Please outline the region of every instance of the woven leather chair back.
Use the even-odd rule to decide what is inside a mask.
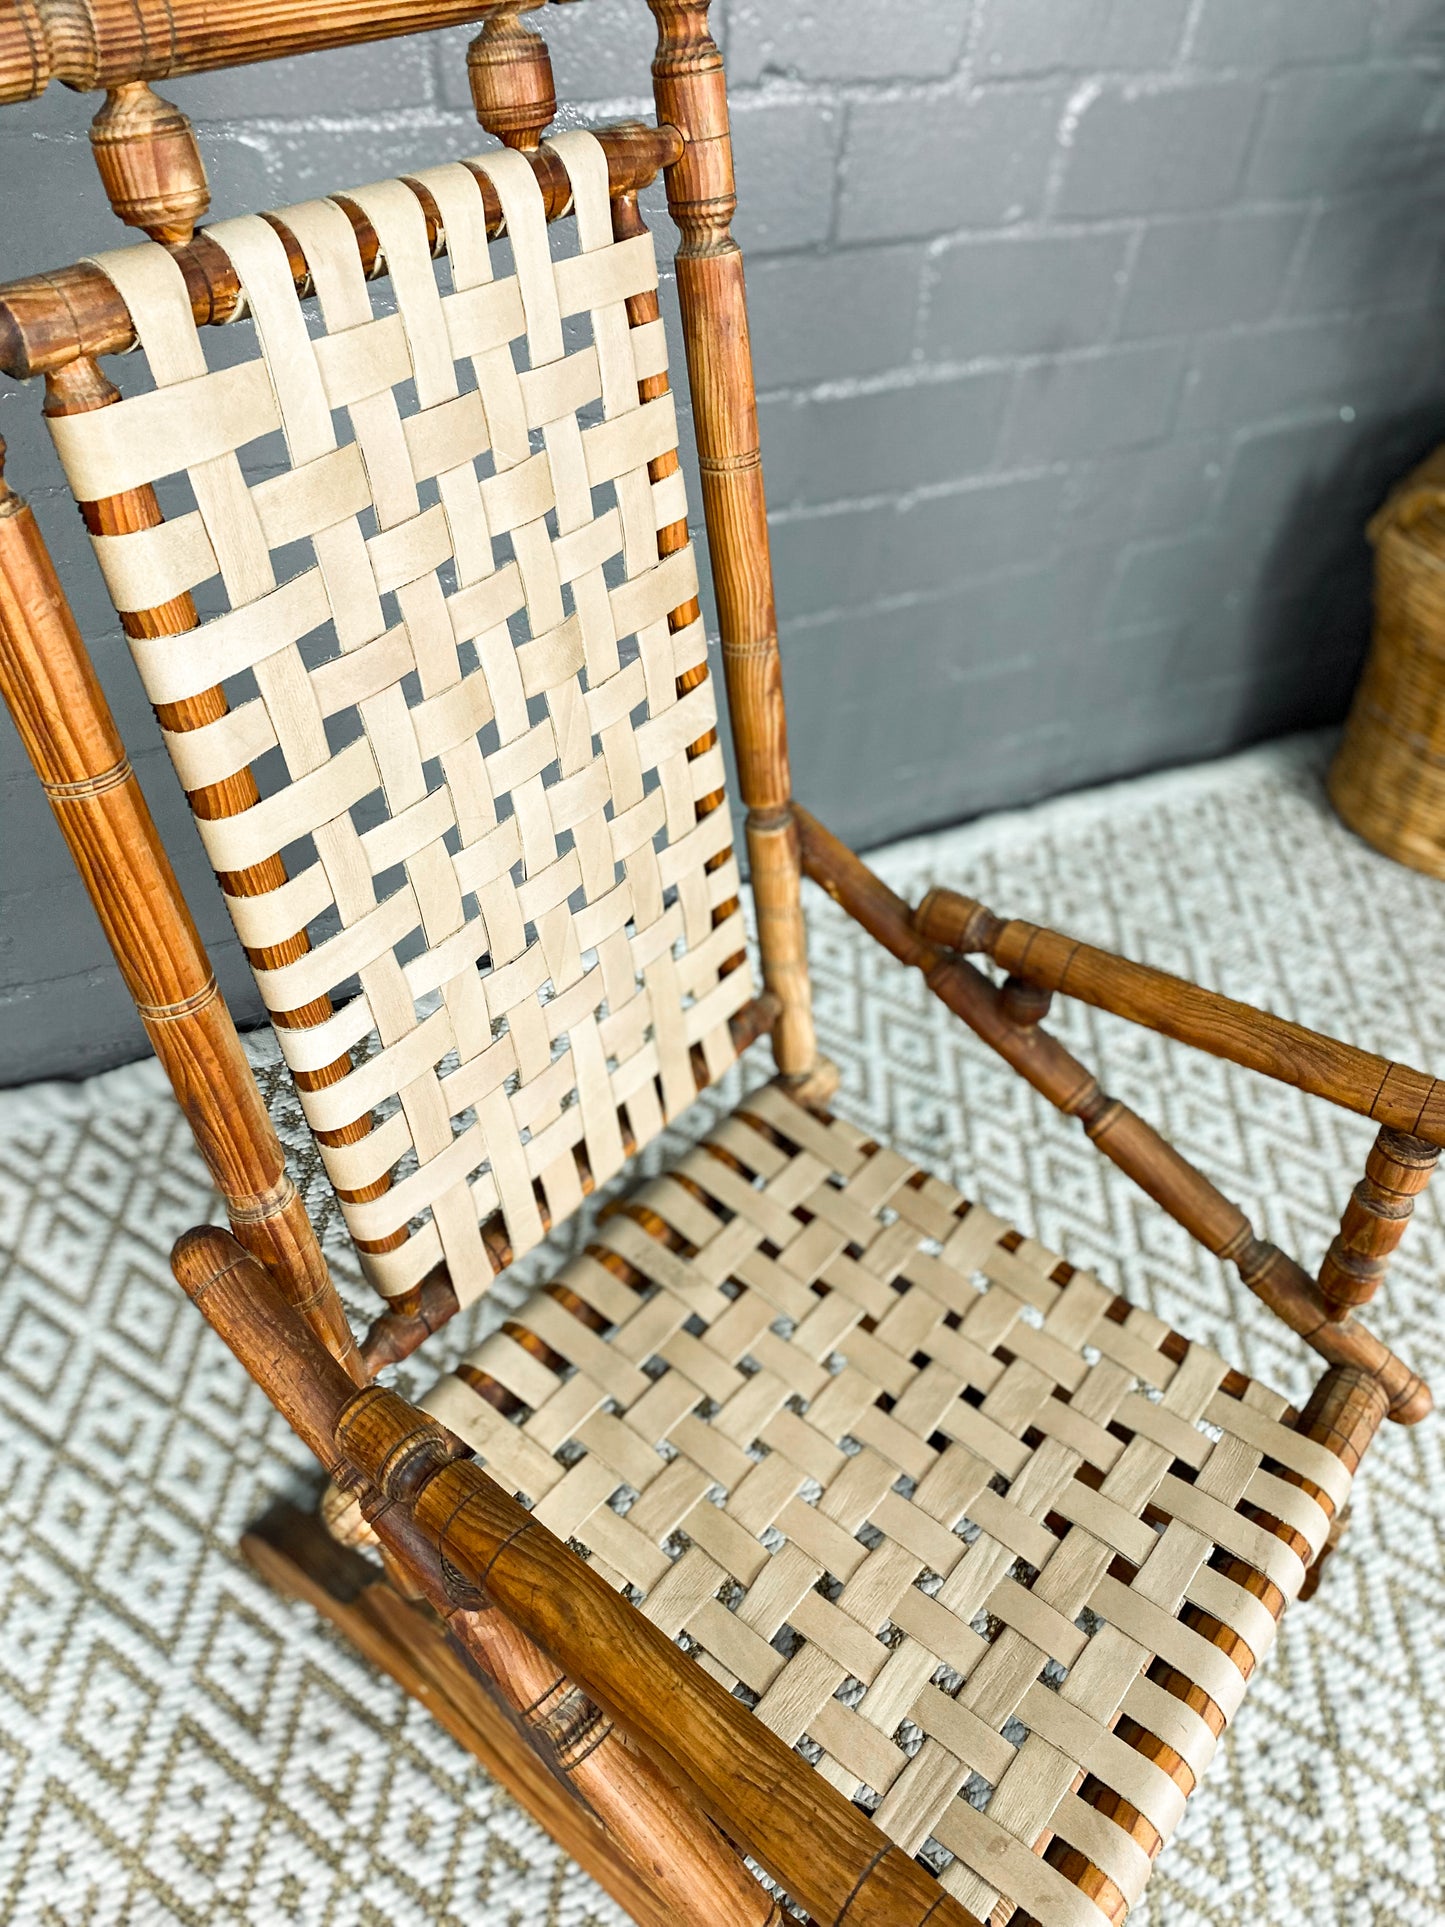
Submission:
[[[132,648],[170,750],[369,1277],[395,1298],[443,1263],[463,1304],[610,1175],[733,1060],[729,1019],[751,995],[722,762],[666,366],[651,236],[615,238],[605,155],[592,135],[569,132],[552,143],[573,184],[572,216],[551,230],[533,168],[509,151],[208,229],[238,274],[259,353],[211,367],[174,257],[150,242],[97,257],[129,306],[153,387],[50,424],[74,495],[84,504],[156,486],[168,519],[94,542],[117,611],[182,611]],[[507,261],[489,247],[481,177],[489,177],[506,218]],[[368,282],[361,237],[379,250],[385,277]],[[216,801],[250,772],[245,808]],[[302,301],[293,265],[299,252],[316,301]]]

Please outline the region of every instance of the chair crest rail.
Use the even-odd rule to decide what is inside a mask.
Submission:
[[[517,10],[519,0],[380,0],[379,4],[318,5],[315,0],[120,0],[16,0],[0,20],[0,105],[35,98],[54,81],[84,92],[135,79],[160,79],[472,23]],[[521,0],[526,11],[541,5],[544,0]]]

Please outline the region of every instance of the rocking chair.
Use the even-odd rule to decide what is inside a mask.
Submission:
[[[231,1221],[179,1240],[176,1277],[334,1481],[325,1520],[282,1511],[248,1536],[249,1555],[423,1700],[645,1927],[781,1922],[784,1902],[845,1927],[1099,1927],[1133,1905],[1293,1600],[1314,1583],[1376,1428],[1425,1416],[1427,1387],[1359,1322],[1445,1139],[1445,1087],[1420,1073],[940,890],[911,910],[792,798],[723,73],[704,0],[657,0],[656,122],[544,137],[556,105],[534,0],[359,5],[21,0],[0,21],[0,100],[33,97],[53,79],[106,92],[92,141],[116,213],[151,238],[0,291],[0,368],[44,380],[49,428],[381,1313],[357,1343],[30,510],[0,491],[0,685]],[[1320,1354],[1327,1368],[1302,1412],[829,1111],[836,1079],[815,1049],[800,895],[810,876]],[[479,120],[502,144],[471,159],[196,231],[208,197],[194,136],[151,79],[483,16],[468,62]],[[1375,1118],[1381,1132],[1318,1280],[1307,1274],[1042,1028],[1053,994],[1069,994]],[[415,1406],[374,1382],[563,1221],[765,1034],[777,1072],[669,1171],[609,1207],[585,1249]],[[676,273],[764,988],[753,988],[652,246],[637,196],[661,171],[681,238]],[[253,353],[209,355],[204,330],[246,320]]]

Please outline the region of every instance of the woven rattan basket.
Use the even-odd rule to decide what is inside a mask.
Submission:
[[[1329,781],[1329,794],[1342,819],[1376,848],[1407,865],[1445,878],[1445,451],[1442,447],[1395,488],[1367,530],[1376,550],[1376,613],[1372,644]]]

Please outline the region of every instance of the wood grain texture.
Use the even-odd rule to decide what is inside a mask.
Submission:
[[[145,81],[135,80],[113,86],[91,124],[90,139],[98,171],[114,212],[125,224],[137,227],[159,243],[183,244],[191,239],[195,225],[210,205],[210,194],[203,160],[188,116],[153,92]]]
[[[467,57],[469,83],[477,118],[482,127],[507,146],[523,152],[535,151],[556,113],[557,104],[549,51],[541,35],[524,25],[519,15],[537,10],[544,0],[505,0],[489,14],[482,30],[470,44]]]
[[[56,80],[81,91],[255,62],[474,22],[517,0],[12,0],[0,15],[0,104],[34,97]]]
[[[1365,1174],[1352,1193],[1342,1217],[1341,1227],[1328,1249],[1319,1277],[1320,1292],[1333,1317],[1341,1318],[1372,1299],[1387,1275],[1390,1261],[1404,1234],[1417,1202],[1439,1161],[1439,1146],[1384,1127],[1367,1157]]]
[[[632,1750],[614,1725],[504,1611],[495,1591],[478,1587],[475,1574],[446,1560],[434,1534],[418,1529],[412,1502],[468,1449],[400,1398],[375,1386],[360,1396],[335,1361],[323,1353],[270,1278],[223,1230],[201,1226],[178,1240],[172,1262],[178,1282],[332,1477],[355,1488],[388,1560],[411,1592],[429,1601],[455,1642],[499,1693],[515,1726],[554,1781],[592,1817],[654,1898],[642,1921],[709,1927],[722,1919],[739,1927],[779,1927],[781,1912],[699,1808],[687,1787]],[[684,1674],[696,1670],[664,1640],[673,1667]],[[520,1519],[527,1518],[515,1501],[506,1500]],[[469,1467],[490,1491],[500,1489]]]
[[[740,794],[748,811],[747,835],[765,984],[781,998],[782,1015],[774,1035],[775,1062],[784,1076],[807,1078],[817,1058],[794,838],[790,832],[791,777],[742,255],[730,232],[736,199],[725,75],[708,23],[710,0],[648,0],[659,30],[653,77],[658,119],[681,132],[684,150],[666,172],[669,208],[680,232],[676,272]]]
[[[1387,1412],[1388,1403],[1378,1378],[1353,1366],[1333,1366],[1323,1375],[1296,1422],[1296,1431],[1326,1446],[1353,1476]]]
[[[1388,1394],[1377,1378],[1350,1366],[1333,1366],[1322,1376],[1296,1423],[1296,1430],[1328,1448],[1353,1475],[1389,1410]],[[1329,1537],[1306,1577],[1299,1597],[1303,1601],[1312,1597],[1347,1528],[1351,1508],[1348,1504],[1332,1518]],[[1327,1496],[1306,1480],[1297,1480],[1329,1511],[1333,1511]]]
[[[946,890],[935,890],[918,907],[915,926],[923,938],[943,950],[983,952],[1013,974],[1041,988],[1065,994],[1358,1113],[1405,1134],[1445,1144],[1445,1084],[1423,1073],[1162,972],[1024,921],[1004,921],[973,900]]]
[[[1001,1007],[1001,992],[960,953],[941,949],[919,933],[920,917],[819,822],[798,807],[804,870],[899,960],[921,970],[933,992],[1060,1109],[1084,1119],[1100,1148],[1208,1247],[1235,1264],[1244,1283],[1300,1337],[1331,1364],[1354,1365],[1378,1377],[1387,1389],[1392,1419],[1415,1424],[1433,1409],[1430,1390],[1416,1373],[1355,1319],[1333,1321],[1317,1285],[1295,1261],[1254,1235],[1247,1219],[1193,1167],[1122,1105],[1114,1115],[1091,1074],[1038,1025],[1021,1028],[1009,1022]]]
[[[413,1514],[444,1560],[472,1582],[612,1715],[672,1783],[684,1788],[817,1920],[865,1927],[977,1927],[976,1920],[787,1746],[482,1472],[468,1461],[439,1464],[423,1442],[422,1428],[437,1432],[393,1394],[374,1387],[352,1400],[337,1426],[337,1447],[354,1469]]]
[[[674,1927],[673,1917],[659,1904],[594,1816],[560,1784],[519,1732],[509,1709],[456,1648],[435,1616],[420,1604],[403,1598],[371,1561],[334,1543],[316,1516],[280,1502],[241,1538],[241,1551],[258,1573],[283,1596],[303,1601],[327,1619],[372,1664],[408,1691],[617,1903],[639,1927]]]
[[[21,380],[52,372],[82,356],[98,357],[129,351],[137,342],[129,313],[111,281],[95,265],[84,263],[0,285],[0,372]],[[682,144],[676,129],[632,123],[594,130],[608,159],[610,191],[615,195],[645,188],[680,153]],[[227,255],[201,231],[189,244],[173,248],[198,325],[222,323],[235,317],[241,299],[240,283]],[[571,181],[562,162],[545,147],[526,156],[537,177],[548,219],[559,218],[571,204]],[[377,239],[363,217],[355,220],[363,270],[371,278],[386,271]],[[489,234],[500,234],[506,227],[495,187],[479,174]],[[294,241],[287,246],[298,287],[309,287],[309,271]],[[433,246],[438,241],[433,209],[427,222]]]
[[[341,1304],[284,1162],[281,1150],[198,933],[133,772],[33,514],[0,472],[0,686],[133,999],[240,1239],[276,1276],[321,1339],[360,1383],[363,1374]]]
[[[117,404],[121,393],[90,358],[84,356],[46,376],[46,416],[65,417]],[[116,536],[159,526],[163,519],[154,489],[149,484],[102,500],[78,504],[91,535]],[[261,800],[257,782],[248,765],[219,782],[186,792],[192,812],[205,821],[240,815]],[[125,612],[119,619],[129,637],[150,639],[188,634],[200,625],[194,599],[188,592],[158,607]],[[163,731],[183,733],[209,725],[228,713],[229,703],[218,685],[182,701],[155,706],[155,715]],[[241,871],[216,873],[227,897],[242,898],[265,894],[285,882],[285,866],[277,855]],[[311,949],[304,928],[278,944],[244,949],[253,969],[275,969],[294,962]],[[281,1029],[305,1028],[324,1021],[333,1012],[330,999],[322,996],[294,1010],[271,1013],[271,1023]],[[294,1074],[298,1087],[309,1092],[336,1084],[352,1070],[349,1054],[319,1069]],[[315,1133],[321,1143],[329,1145],[356,1143],[373,1128],[369,1113],[335,1129]],[[389,1175],[358,1192],[339,1191],[343,1200],[374,1198],[389,1189]],[[387,1239],[357,1242],[364,1251],[392,1249],[404,1241],[404,1230]],[[212,1103],[226,1106],[236,1094],[221,1086],[212,1095]]]

